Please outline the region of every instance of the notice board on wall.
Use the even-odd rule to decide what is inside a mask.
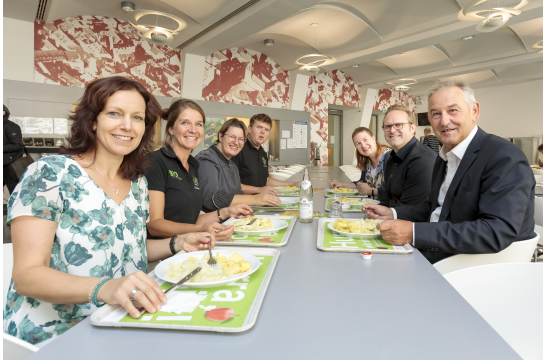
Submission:
[[[293,121],[293,148],[296,149],[307,148],[307,140],[308,122],[297,121]]]

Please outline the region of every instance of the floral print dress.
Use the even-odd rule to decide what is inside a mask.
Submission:
[[[140,270],[147,272],[146,230],[146,223],[149,218],[149,200],[146,180],[144,176],[132,182],[128,196],[119,205],[112,199],[92,180],[81,166],[68,155],[57,155],[40,159],[29,166],[10,198],[8,204],[7,223],[19,216],[33,216],[57,222],[57,227],[50,260],[50,268],[73,275],[98,277],[107,276],[118,278]],[[16,291],[12,280],[10,284],[3,320],[4,332],[35,344],[62,334],[96,310],[95,306],[89,303],[79,304],[54,304],[20,295]],[[37,233],[34,241],[45,241]]]

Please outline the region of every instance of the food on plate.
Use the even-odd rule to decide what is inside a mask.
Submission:
[[[361,204],[363,205],[370,204],[376,204],[376,202],[372,200],[362,200]]]
[[[284,187],[276,187],[277,190],[297,190],[297,187],[295,186],[288,186]]]
[[[363,234],[380,234],[380,231],[376,227],[379,221],[371,219],[359,219],[355,221],[351,221],[346,219],[339,219],[334,222],[333,227],[337,230],[345,232]]]
[[[271,219],[266,217],[257,217],[251,216],[251,217],[232,222],[229,224],[235,226],[235,230],[248,231],[259,231],[268,230],[272,228],[273,224]],[[258,218],[252,225],[248,225],[254,218]]]
[[[230,278],[235,274],[246,272],[251,268],[251,264],[243,259],[241,255],[237,253],[233,253],[228,260],[225,256],[220,256],[218,251],[214,257],[216,259],[217,263],[216,267],[211,267],[207,262],[210,256],[207,254],[200,259],[196,257],[191,257],[180,263],[171,262],[167,266],[166,275],[174,281],[172,282],[177,282],[187,275],[197,267],[201,266],[202,270],[187,282],[209,282],[218,281],[226,278]]]
[[[213,309],[206,312],[205,317],[210,320],[215,321],[223,321],[227,320],[231,318],[235,315],[235,313],[234,309],[228,308],[216,308],[218,309]]]
[[[353,189],[339,187],[331,190],[332,192],[343,193],[353,193],[357,191]]]
[[[353,199],[350,199],[346,197],[345,197],[341,199],[343,203],[347,203],[355,205],[360,205],[363,203],[358,201],[360,200],[356,198]]]

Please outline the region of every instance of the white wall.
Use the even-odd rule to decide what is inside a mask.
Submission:
[[[3,79],[23,81],[34,82],[34,23],[3,17]]]
[[[484,131],[503,137],[531,137],[535,136],[540,137],[543,133],[543,80],[536,80],[523,83],[519,83],[493,87],[475,89],[475,95],[476,99],[480,104],[480,117],[478,124]]]
[[[182,54],[183,59],[182,90],[181,97],[186,99],[199,100],[203,99],[202,95],[205,61],[205,57],[191,54]]]
[[[352,110],[343,110],[343,152],[342,150],[343,157],[341,161],[342,165],[351,165],[354,157],[355,152],[355,148],[352,141],[351,137],[352,133],[356,128],[361,126],[362,114],[361,109],[357,108]]]

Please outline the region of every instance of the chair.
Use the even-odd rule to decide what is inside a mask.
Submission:
[[[534,202],[534,220],[536,225],[544,226],[543,225],[543,197],[535,197]]]
[[[527,240],[513,242],[512,244],[505,249],[497,253],[489,254],[462,254],[449,257],[438,262],[433,265],[440,273],[444,275],[451,272],[462,269],[482,265],[500,263],[527,262],[531,261],[533,255],[539,239],[541,235],[537,234],[534,238]]]
[[[492,264],[474,267],[456,271],[446,274],[445,278],[488,323],[524,360],[543,359],[543,263],[506,263],[502,264]]]
[[[3,244],[3,308],[5,308],[7,296],[11,279],[13,266],[13,248],[12,243]]]
[[[37,346],[31,344],[6,333],[3,333],[3,358],[11,360],[21,360],[26,358],[39,350]]]
[[[535,176],[536,175],[543,175],[543,169],[541,169],[533,168],[532,170]]]
[[[535,178],[536,183],[543,183],[543,174],[539,175],[535,175],[534,174]]]

